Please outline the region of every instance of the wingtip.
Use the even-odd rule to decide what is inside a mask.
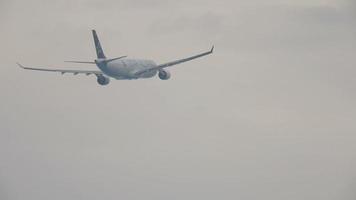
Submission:
[[[24,69],[25,67],[18,62],[16,63],[19,67]]]
[[[215,46],[213,45],[210,52],[213,53],[214,51]]]

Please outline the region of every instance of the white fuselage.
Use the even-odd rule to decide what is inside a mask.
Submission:
[[[102,63],[100,59],[96,61],[96,63],[98,67],[104,74],[108,76],[119,80],[128,79],[150,78],[155,76],[158,72],[156,70],[147,72],[139,75],[136,75],[136,71],[137,72],[147,69],[153,68],[157,66],[155,62],[150,60],[136,59],[123,59],[112,61],[107,63],[103,61]]]

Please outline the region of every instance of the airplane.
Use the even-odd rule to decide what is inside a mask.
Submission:
[[[158,65],[152,60],[138,59],[130,59],[126,56],[122,56],[114,58],[107,58],[105,55],[97,34],[95,30],[92,30],[93,37],[96,50],[97,58],[94,62],[76,61],[65,61],[65,62],[81,64],[94,64],[100,69],[96,71],[78,70],[55,69],[41,68],[26,67],[18,63],[16,64],[20,67],[27,70],[32,70],[50,72],[58,72],[62,74],[71,73],[75,75],[80,74],[90,75],[93,74],[97,77],[97,83],[103,86],[110,84],[110,78],[119,80],[123,80],[142,79],[151,78],[157,75],[162,80],[168,80],[171,76],[170,72],[166,70],[166,68],[199,58],[213,53],[214,45],[209,51],[202,53],[186,58],[173,61]]]

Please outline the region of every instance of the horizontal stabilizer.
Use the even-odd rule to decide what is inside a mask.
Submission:
[[[97,64],[94,62],[80,61],[63,61],[67,63],[71,63],[84,64]]]
[[[126,56],[123,56],[119,57],[111,59],[106,59],[105,61],[106,63],[110,62],[124,58],[128,57]]]

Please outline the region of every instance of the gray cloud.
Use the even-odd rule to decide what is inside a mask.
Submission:
[[[0,87],[1,94],[0,115],[0,200],[31,199],[222,199],[299,199],[348,200],[355,199],[356,176],[355,125],[356,114],[355,105],[355,26],[351,2],[341,1],[229,1],[105,1],[85,0],[71,1],[18,0],[9,2],[1,1],[1,25],[6,28],[1,30],[2,57]],[[59,75],[29,72],[18,69],[14,63],[20,61],[30,65],[62,66],[66,68],[95,69],[91,66],[65,66],[61,60],[74,59],[84,60],[95,58],[90,32],[91,28],[97,28],[107,55],[151,58],[162,62],[186,56],[216,45],[216,50],[213,56],[171,69],[172,80],[164,82],[155,79],[139,81],[114,81],[105,89],[96,85],[95,77]]]
[[[208,12],[202,15],[190,18],[186,16],[170,17],[164,19],[160,19],[152,23],[149,29],[149,33],[155,35],[164,35],[185,32],[190,32],[188,33],[194,32],[199,35],[206,33],[205,37],[211,36],[211,34],[215,34],[220,33],[223,23],[223,16],[214,13]]]

